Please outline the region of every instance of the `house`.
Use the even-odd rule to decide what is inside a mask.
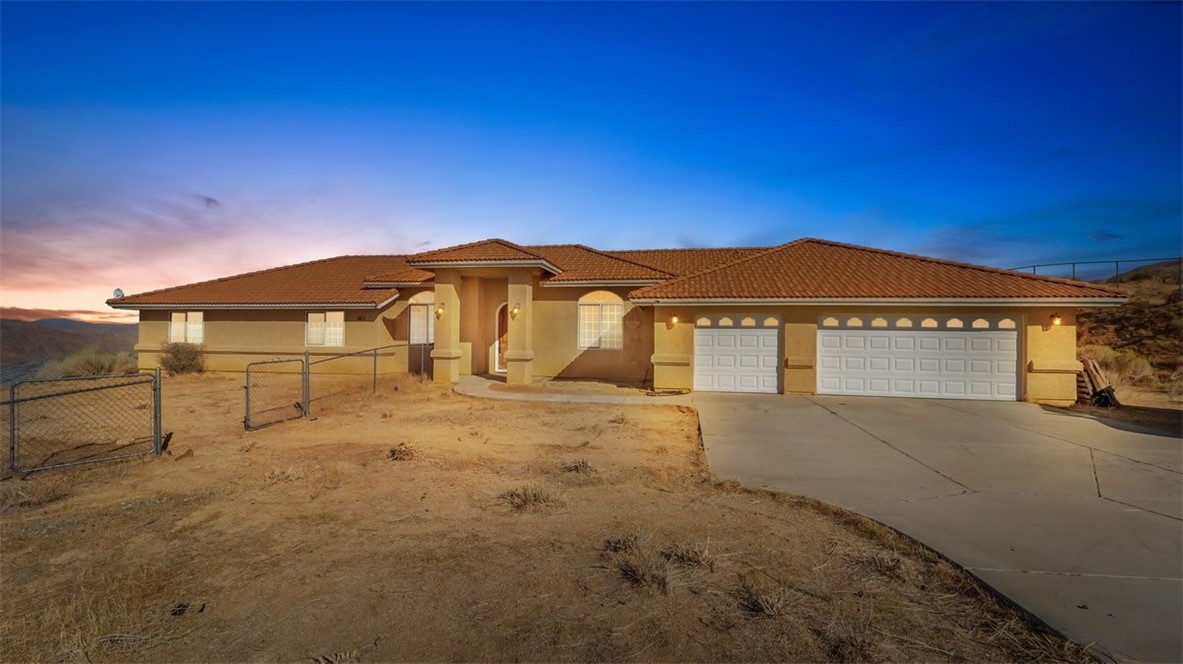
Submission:
[[[382,372],[431,372],[437,381],[450,382],[465,374],[504,373],[509,384],[524,384],[538,377],[590,378],[651,384],[655,389],[1011,400],[1064,404],[1074,401],[1077,373],[1075,312],[1078,307],[1116,306],[1127,300],[1124,292],[1108,287],[815,239],[804,239],[773,247],[602,251],[580,245],[521,246],[498,238],[406,256],[345,256],[112,299],[111,307],[140,311],[139,357],[144,368],[155,366],[157,353],[167,340],[204,344],[209,370],[241,371],[248,362],[309,353],[329,355],[382,346]]]

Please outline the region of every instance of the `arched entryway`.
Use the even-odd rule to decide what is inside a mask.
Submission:
[[[494,366],[493,369],[495,373],[503,373],[507,372],[506,355],[508,348],[508,303],[503,303],[498,307],[495,319]]]

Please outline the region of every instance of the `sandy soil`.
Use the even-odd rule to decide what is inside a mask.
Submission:
[[[0,661],[294,661],[323,657],[334,662],[412,660],[657,661],[1048,660],[1088,658],[1077,646],[1040,632],[955,567],[882,526],[825,505],[711,482],[696,434],[696,416],[689,409],[491,402],[462,397],[429,384],[410,383],[320,409],[319,418],[243,433],[238,379],[206,376],[169,379],[165,385],[166,428],[176,431],[169,456],[0,480]]]

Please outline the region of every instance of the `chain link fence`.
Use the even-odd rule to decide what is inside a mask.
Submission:
[[[246,366],[244,428],[249,431],[288,420],[306,416],[308,402],[306,365],[304,359],[277,359],[251,363]]]
[[[9,388],[7,401],[3,403],[8,435],[7,468],[20,473],[162,452],[167,445],[167,437],[162,435],[160,375],[158,369],[152,374],[109,375],[18,381]]]
[[[296,418],[313,416],[376,394],[384,372],[383,360],[394,357],[403,345],[396,344],[329,356],[313,356],[307,351],[303,359],[279,359],[250,363],[246,371],[244,427],[248,431]]]

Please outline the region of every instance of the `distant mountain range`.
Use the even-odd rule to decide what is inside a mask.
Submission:
[[[45,319],[32,322],[6,319],[0,319],[0,366],[40,360],[57,359],[89,345],[113,352],[132,351],[138,337],[137,324],[93,323],[68,319]]]

